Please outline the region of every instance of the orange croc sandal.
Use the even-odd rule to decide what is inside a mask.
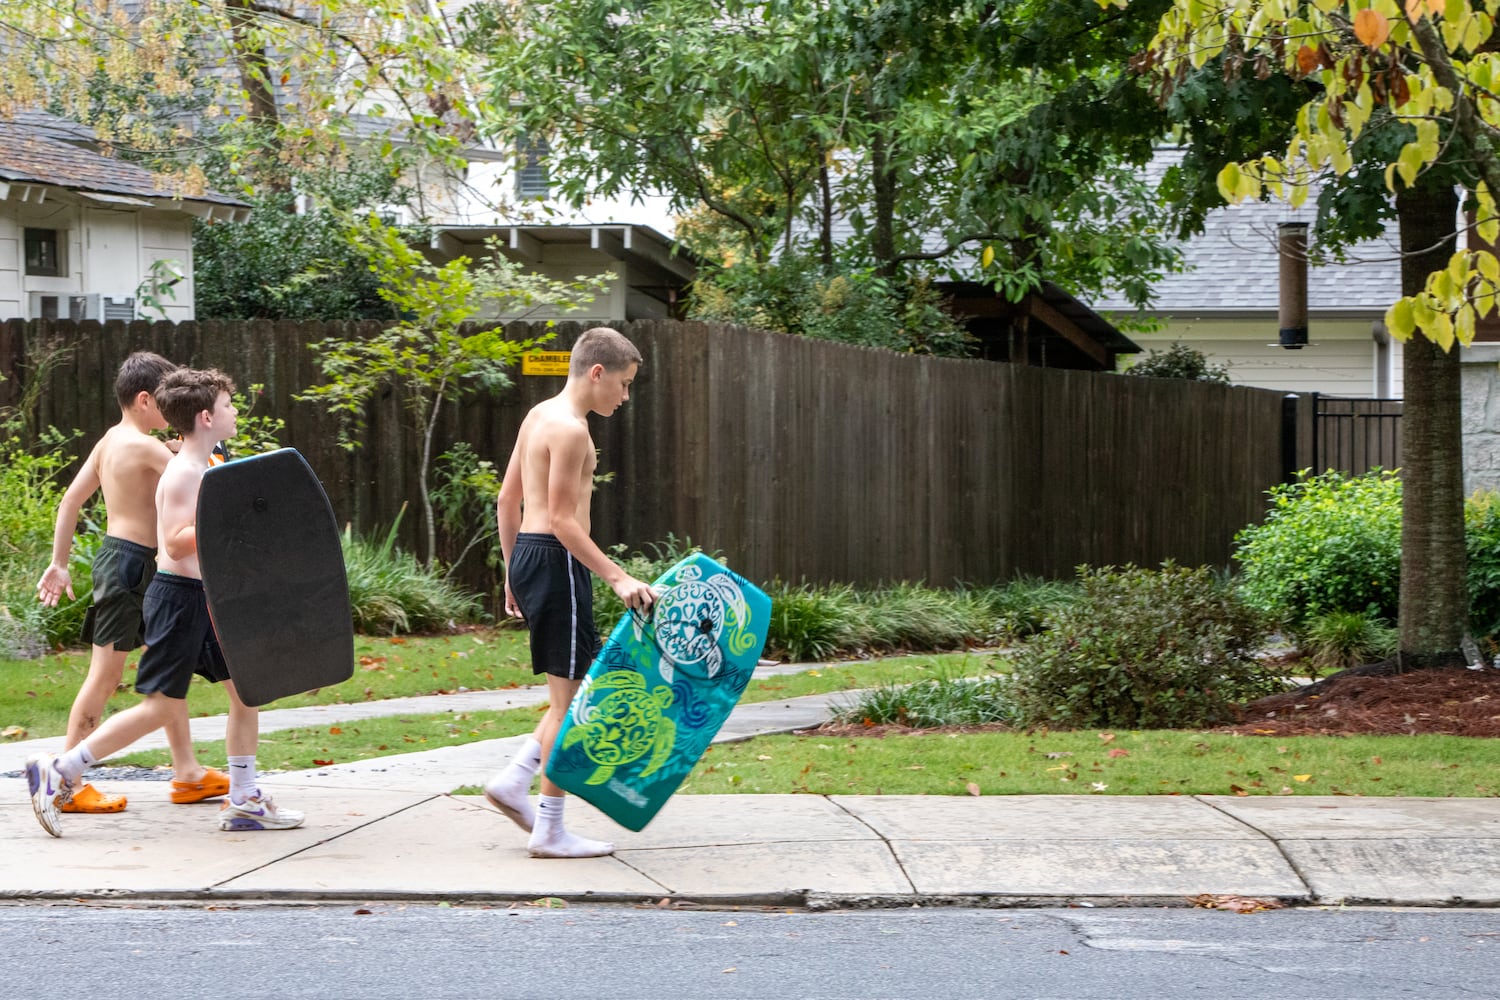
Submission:
[[[170,798],[171,802],[178,804],[194,803],[226,795],[230,787],[230,781],[227,775],[213,768],[207,768],[202,779],[196,782],[172,780]]]
[[[98,814],[117,813],[126,809],[127,797],[123,795],[102,793],[90,784],[86,783],[71,791],[65,801],[60,798],[58,805],[61,812]]]

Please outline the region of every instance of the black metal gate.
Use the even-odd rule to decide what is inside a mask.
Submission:
[[[1313,393],[1312,469],[1317,474],[1331,469],[1350,475],[1361,475],[1375,468],[1391,470],[1402,466],[1401,422],[1404,400],[1396,399],[1338,397]]]

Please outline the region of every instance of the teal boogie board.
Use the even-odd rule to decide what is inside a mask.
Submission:
[[[216,465],[204,472],[197,508],[197,539],[200,567],[210,616],[235,688],[246,706],[261,706],[278,698],[345,681],[353,675],[353,630],[349,594],[338,526],[325,491],[307,461],[295,449],[285,448]]]
[[[764,592],[707,556],[696,552],[675,565],[653,584],[659,596],[648,617],[627,613],[609,635],[572,703],[547,764],[547,775],[559,786],[593,804],[623,826],[636,831],[645,827],[695,766],[747,686],[766,641],[772,603]]]

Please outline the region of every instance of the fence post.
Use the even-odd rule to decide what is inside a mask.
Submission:
[[[1282,482],[1290,483],[1295,480],[1298,469],[1298,420],[1299,398],[1297,394],[1286,394],[1282,400],[1282,423],[1281,444]]]

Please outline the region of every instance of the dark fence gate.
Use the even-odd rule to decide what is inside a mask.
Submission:
[[[1401,425],[1404,402],[1400,399],[1365,398],[1346,398],[1313,393],[1315,427],[1310,467],[1319,472],[1333,469],[1349,475],[1362,475],[1376,468],[1390,470],[1402,467],[1402,444]]]

